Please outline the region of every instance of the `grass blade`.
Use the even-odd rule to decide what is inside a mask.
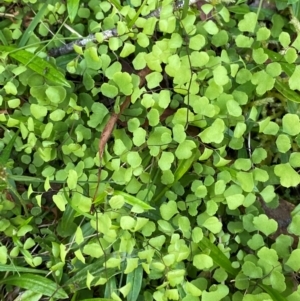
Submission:
[[[189,0],[184,0],[184,2],[182,12],[182,19],[184,19],[187,15],[187,14],[189,7]]]
[[[190,158],[182,160],[181,159],[176,170],[174,174],[174,183],[178,182],[188,171],[196,160],[197,156],[199,156],[199,155],[198,151],[194,151]],[[154,204],[161,200],[161,199],[165,194],[173,185],[173,184],[165,186],[152,200],[153,204]]]
[[[72,24],[77,14],[79,5],[79,0],[68,0],[67,3],[67,9],[69,18],[71,22]]]
[[[47,79],[59,85],[63,85],[70,88],[70,85],[63,74],[59,71],[51,64],[43,59],[25,50],[20,50],[10,46],[0,46],[0,52],[7,52],[10,57],[16,60],[29,68],[39,74],[43,76]]]
[[[144,0],[142,4],[133,18],[128,24],[128,28],[131,29],[135,24],[135,23],[140,15],[143,8],[147,2],[148,1]]]
[[[143,269],[141,265],[139,265],[135,270],[127,275],[127,277],[126,282],[132,284],[131,289],[127,297],[127,301],[135,301],[137,300],[141,290],[143,275]]]
[[[211,250],[209,255],[217,265],[223,268],[227,273],[232,275],[235,276],[238,274],[238,270],[233,268],[230,261],[225,255],[215,244],[211,243],[209,239],[205,237],[203,237],[201,241],[198,243],[201,250],[205,250],[207,249]]]
[[[67,299],[68,297],[67,293],[53,281],[47,278],[38,275],[30,274],[21,274],[20,276],[16,275],[11,276],[4,279],[0,281],[0,284],[6,284],[16,286],[25,289],[30,290],[36,293],[40,293],[46,296],[58,298],[63,299]]]
[[[30,37],[33,33],[36,27],[40,22],[43,16],[48,5],[48,1],[49,2],[48,0],[41,8],[35,16],[31,21],[29,25],[22,36],[18,44],[18,47],[24,47],[29,39]]]
[[[148,204],[133,196],[121,191],[116,191],[116,189],[113,193],[113,195],[119,195],[124,197],[124,202],[132,206],[137,206],[145,210],[148,210],[155,209]]]
[[[3,272],[18,272],[23,273],[21,272],[28,273],[32,273],[47,274],[47,271],[42,270],[40,269],[36,269],[28,268],[12,265],[6,265],[0,264],[0,271]]]
[[[18,136],[19,132],[19,130],[18,130],[11,139],[2,152],[0,156],[0,165],[4,166],[8,161],[10,157],[13,146],[15,141]]]

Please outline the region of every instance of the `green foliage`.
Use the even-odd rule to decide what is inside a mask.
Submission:
[[[13,287],[18,287],[22,300],[58,300],[69,299],[73,301],[128,300],[181,300],[186,301],[237,300],[298,300],[300,295],[291,279],[299,270],[299,251],[293,245],[293,237],[288,235],[276,236],[276,230],[282,230],[282,224],[268,215],[263,208],[277,206],[281,198],[300,184],[299,168],[300,164],[299,74],[298,55],[300,48],[298,3],[281,1],[277,3],[278,9],[291,8],[290,13],[280,14],[268,7],[257,8],[242,4],[226,4],[220,1],[202,4],[200,13],[185,0],[180,10],[174,10],[171,2],[163,1],[159,16],[148,14],[157,8],[157,1],[45,1],[23,1],[14,6],[14,1],[6,1],[0,8],[4,20],[0,22],[0,121],[1,125],[0,158],[0,273],[1,301],[15,295]],[[85,46],[74,45],[74,53],[55,58],[48,57],[45,51],[89,33],[96,33],[96,38]],[[296,205],[287,229],[290,234],[300,236],[300,214]],[[116,115],[117,119],[111,134],[107,126]],[[104,34],[114,28],[118,34],[108,39]],[[103,146],[104,135],[112,136]]]

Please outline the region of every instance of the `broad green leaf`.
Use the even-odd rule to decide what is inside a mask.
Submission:
[[[284,115],[282,119],[282,123],[283,131],[288,134],[294,136],[299,134],[300,132],[300,121],[298,115],[288,113]]]
[[[287,265],[293,270],[296,272],[297,271],[299,271],[300,267],[300,260],[299,262],[300,250],[298,249],[294,250],[293,250],[287,261],[284,263]]]
[[[130,282],[131,286],[131,289],[127,297],[127,300],[130,301],[136,301],[138,298],[140,294],[142,285],[143,275],[143,269],[141,263],[135,270],[127,275],[126,279],[126,283],[129,284]]]
[[[217,85],[223,86],[227,84],[229,80],[229,77],[228,77],[226,68],[223,66],[220,65],[214,69],[213,72],[214,80]]]
[[[271,284],[273,289],[274,289],[279,292],[284,292],[286,289],[285,277],[283,273],[281,271],[275,270],[271,272],[270,279]]]
[[[102,84],[100,89],[102,94],[107,97],[109,98],[113,98],[117,96],[118,92],[118,88],[115,86],[108,83],[104,83]]]
[[[300,177],[298,173],[293,169],[289,163],[284,163],[286,164],[279,164],[274,167],[274,171],[275,175],[279,177],[281,185],[285,187],[293,187],[297,186],[300,182]]]
[[[192,164],[196,161],[197,156],[199,156],[199,152],[194,150],[192,155],[191,157],[187,159],[181,160],[180,161],[176,170],[174,174],[174,183],[178,182],[187,172],[190,168]],[[167,185],[169,186],[165,186],[157,195],[155,195],[152,201],[154,205],[157,201],[161,201],[161,199],[169,189],[172,185]]]
[[[76,229],[76,225],[74,222],[76,212],[71,206],[67,206],[65,211],[64,211],[62,216],[59,222],[57,229],[58,234],[63,237],[68,237],[74,233]],[[67,195],[66,191],[64,191],[64,194]]]
[[[77,14],[80,1],[78,0],[67,0],[67,7],[69,19],[70,19],[71,23],[73,23],[75,18]]]
[[[193,150],[197,147],[194,141],[190,140],[186,140],[181,143],[180,143],[175,151],[175,156],[179,159],[181,160],[188,159],[193,155]]]
[[[292,221],[288,227],[288,232],[298,236],[300,235],[300,215],[295,215],[292,217]]]
[[[267,155],[267,151],[265,149],[261,148],[255,148],[255,150],[253,151],[251,159],[254,164],[258,164],[259,163],[265,159],[266,159]]]
[[[136,22],[140,15],[144,7],[147,3],[147,2],[148,1],[144,0],[142,4],[140,6],[134,17],[128,22],[126,23],[129,25],[127,25],[129,29],[133,27],[136,23]]]
[[[282,81],[278,79],[276,79],[274,86],[277,90],[280,93],[288,100],[298,103],[300,102],[300,97],[298,93],[297,93],[293,90],[291,90],[287,83],[285,83]]]
[[[49,86],[45,91],[45,93],[52,104],[53,103],[58,104],[63,102],[65,100],[66,96],[66,92],[65,88],[64,88],[60,86]]]
[[[113,268],[106,268],[105,265],[105,260],[104,256],[102,256],[91,264],[87,265],[78,271],[74,276],[67,280],[65,284],[71,292],[74,292],[82,289],[87,287],[86,284],[86,278],[87,272],[88,272],[95,277],[101,278],[112,277],[116,272],[117,271]],[[114,257],[118,258],[121,254],[116,253],[112,253],[106,256],[107,260]],[[124,261],[126,257],[124,253],[123,255],[125,256],[121,257],[121,261]]]
[[[59,209],[61,211],[65,211],[65,207],[67,203],[66,199],[64,198],[62,194],[57,194],[59,195],[54,195],[53,197],[53,201]]]
[[[296,167],[300,167],[300,153],[298,152],[293,152],[295,153],[291,153],[289,160],[290,165],[294,168]]]
[[[64,85],[62,86],[70,87],[70,85],[63,74],[55,67],[44,59],[42,59],[36,55],[29,52],[25,50],[20,50],[16,48],[9,46],[0,46],[0,52],[8,52],[8,55],[19,62],[28,67],[35,72],[41,75],[47,79],[59,85]]]
[[[227,296],[229,292],[229,287],[224,284],[217,284],[214,290],[212,291],[206,292],[208,291],[203,291],[201,297],[201,301],[212,301],[210,300],[219,301],[224,300],[223,298]]]
[[[1,167],[4,167],[6,163],[7,163],[10,158],[13,147],[17,137],[18,137],[19,131],[19,129],[11,138],[9,141],[9,142],[2,151],[0,155],[0,163]],[[8,131],[11,137],[11,131]],[[11,176],[10,178],[12,178]]]
[[[7,262],[8,255],[7,252],[7,247],[5,246],[0,246],[0,264],[1,264],[5,265]]]
[[[255,85],[256,85],[256,92],[260,95],[264,95],[265,93],[273,88],[275,83],[275,79],[268,74],[265,70],[263,70],[253,74],[251,82]]]
[[[38,275],[30,274],[20,274],[19,276],[17,275],[10,276],[4,279],[0,280],[1,284],[13,285],[21,288],[33,291],[33,292],[42,294],[46,296],[63,299],[67,299],[68,297],[67,293],[57,284],[51,280],[47,278]]]
[[[35,15],[30,22],[28,27],[27,27],[20,40],[18,44],[18,48],[20,48],[26,45],[27,41],[29,40],[38,24],[42,21],[45,13],[45,11],[50,3],[48,2],[50,1],[46,1],[43,5],[43,6],[39,8],[39,9]]]
[[[213,265],[213,261],[211,257],[205,254],[196,254],[198,255],[194,255],[193,260],[193,265],[200,270],[203,270],[211,268]]]
[[[263,49],[264,48],[260,48],[256,49],[253,49],[253,58],[256,63],[259,64],[259,65],[264,63],[268,58],[268,57],[265,53]]]
[[[293,48],[288,48],[286,52],[285,53],[284,57],[286,61],[290,64],[294,63],[298,57],[297,54],[296,50]]]
[[[270,185],[269,185],[265,187],[260,193],[264,201],[267,203],[271,202],[276,196],[274,189],[274,187]]]
[[[202,131],[199,135],[199,136],[204,143],[210,143],[214,142],[215,143],[219,143],[224,139],[224,135],[225,125],[223,120],[218,118],[218,119],[215,120],[211,126]]]
[[[152,72],[146,76],[147,85],[149,89],[153,89],[154,88],[159,87],[160,84],[163,79],[163,77],[161,73],[159,72]]]
[[[230,261],[225,255],[215,244],[211,243],[209,239],[205,237],[203,237],[201,241],[198,244],[201,250],[203,251],[208,250],[210,251],[209,255],[213,260],[215,264],[222,268],[229,274],[233,276],[237,276],[238,272],[238,270],[233,268]]]
[[[128,56],[133,53],[134,53],[135,49],[135,45],[132,44],[128,42],[125,42],[122,50],[120,54],[120,57],[124,57],[123,58]]]
[[[245,14],[243,19],[239,21],[238,26],[239,30],[243,32],[254,32],[257,22],[257,14],[253,12],[248,12],[250,13]]]
[[[133,196],[124,192],[120,191],[114,190],[113,195],[117,195],[125,197],[124,198],[125,203],[126,203],[134,207],[136,207],[144,210],[148,210],[155,209],[148,204]]]
[[[94,258],[98,258],[102,257],[103,253],[104,255],[103,250],[100,244],[98,243],[89,243],[84,246],[82,252],[85,254]]]
[[[276,62],[274,62],[269,64],[268,63],[266,70],[267,73],[273,77],[277,77],[278,76],[282,73],[282,69],[280,64]]]
[[[288,48],[288,46],[289,46],[291,42],[290,35],[286,32],[281,32],[278,39],[279,39],[279,41],[284,48]]]
[[[223,46],[228,44],[229,37],[228,32],[224,30],[220,30],[217,34],[212,37],[212,44],[217,47]],[[224,6],[222,10],[226,8]],[[232,64],[231,67],[233,66]],[[237,65],[236,67],[238,67]]]
[[[131,77],[128,73],[124,72],[118,72],[113,75],[113,79],[119,88],[119,89],[124,95],[128,95],[132,94],[133,90],[132,78]]]
[[[287,153],[288,151],[291,147],[291,142],[290,138],[287,135],[283,134],[279,134],[276,140],[276,145],[278,149],[279,152],[283,153]]]
[[[36,104],[31,104],[30,106],[30,110],[33,116],[37,119],[39,119],[45,117],[47,114],[47,108],[44,106]]]
[[[211,21],[213,20],[208,20],[204,23],[203,27],[207,32],[208,34],[213,35],[217,34],[219,31],[219,29],[215,22]]]
[[[173,153],[169,152],[162,152],[161,156],[158,162],[158,165],[162,171],[170,170],[170,168],[173,162],[175,157],[174,157]]]
[[[238,181],[240,184],[242,189],[246,192],[252,192],[254,189],[254,185],[253,174],[250,172],[245,172],[239,171],[241,172],[237,172],[236,176]]]
[[[288,301],[288,299],[282,296],[281,293],[274,289],[269,286],[263,284],[259,284],[258,282],[258,286],[260,286],[263,290],[269,294],[270,297],[271,295],[272,300],[281,301]],[[251,300],[250,298],[249,301]]]
[[[226,106],[229,114],[235,117],[241,116],[242,114],[242,110],[238,103],[234,100],[229,100],[226,102]]]
[[[160,213],[163,219],[168,220],[169,220],[177,213],[178,213],[177,205],[175,201],[170,201],[167,203],[165,203],[160,206]]]
[[[41,300],[43,294],[39,293],[36,293],[29,290],[27,290],[19,294],[18,299],[15,299],[15,301],[21,300],[24,301],[37,301]],[[19,299],[20,298],[22,299]]]
[[[264,247],[264,241],[263,237],[259,234],[254,234],[251,238],[247,243],[247,244],[252,250],[256,250],[262,247],[263,245]],[[247,275],[249,274],[246,273],[250,273],[244,271],[244,274]],[[253,278],[255,278],[256,277],[252,277]],[[251,276],[249,275],[250,278]],[[258,278],[260,278],[259,276]]]
[[[213,233],[216,234],[220,232],[222,228],[222,224],[218,219],[217,217],[213,216],[214,217],[209,217],[209,218],[205,220],[202,226],[204,227]]]
[[[169,281],[171,286],[175,286],[178,285],[183,282],[184,278],[185,273],[186,275],[186,270],[184,269],[176,269],[169,271],[166,276],[167,280]],[[173,297],[171,300],[173,299],[174,301]]]
[[[206,43],[205,38],[203,35],[199,34],[196,35],[190,38],[189,44],[189,48],[193,50],[200,50],[205,44]]]
[[[268,28],[264,27],[260,27],[257,32],[256,34],[258,42],[259,41],[264,41],[269,39],[271,32]]]
[[[240,194],[236,194],[234,195],[233,195],[226,197],[226,201],[230,210],[234,210],[236,209],[243,204],[245,198],[244,195]]]
[[[243,272],[245,276],[247,276],[251,278],[258,279],[262,278],[263,274],[263,272],[262,268],[258,266],[252,262],[251,261],[247,261],[243,264],[242,268],[242,272]]]
[[[298,84],[300,75],[300,66],[296,66],[296,67],[293,73],[289,79],[289,87],[293,90],[298,90],[299,92],[300,88]]]
[[[267,236],[277,231],[278,226],[276,221],[272,219],[270,219],[264,214],[262,214],[258,216],[253,218],[253,223],[256,229],[260,231],[266,235]]]

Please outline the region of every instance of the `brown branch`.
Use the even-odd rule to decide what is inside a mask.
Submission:
[[[107,143],[118,120],[120,116],[129,105],[131,101],[131,96],[127,96],[124,102],[121,104],[119,113],[112,113],[112,114],[105,127],[100,137],[99,144],[98,143],[99,164],[98,177],[97,186],[94,194],[93,201],[95,200],[98,190],[100,182],[101,173],[102,165],[103,154]],[[145,77],[152,71],[147,67],[139,71],[137,75],[140,77],[140,82],[139,86],[140,88],[144,86],[145,82]]]

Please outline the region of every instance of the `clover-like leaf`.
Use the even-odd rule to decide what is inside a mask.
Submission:
[[[279,164],[274,167],[274,173],[280,178],[280,182],[282,186],[287,187],[294,187],[300,184],[300,177],[298,173],[293,169],[289,163],[284,163],[286,164]]]
[[[261,231],[263,233],[267,236],[277,231],[278,226],[276,221],[272,219],[270,219],[264,214],[262,214],[258,216],[253,218],[253,223],[257,230]]]
[[[282,119],[282,123],[283,131],[288,134],[294,136],[294,135],[298,135],[300,132],[300,121],[298,115],[288,113],[284,115]]]
[[[166,220],[170,220],[176,213],[178,213],[177,205],[175,201],[170,201],[167,203],[165,203],[160,206],[160,211],[162,218]]]
[[[219,143],[223,140],[224,136],[225,125],[223,120],[218,118],[214,122],[211,126],[207,128],[199,134],[199,136],[204,143],[213,143],[211,142]]]
[[[238,27],[240,31],[245,32],[254,32],[257,22],[257,14],[253,12],[248,12],[250,13],[245,14],[243,19],[238,23]]]

